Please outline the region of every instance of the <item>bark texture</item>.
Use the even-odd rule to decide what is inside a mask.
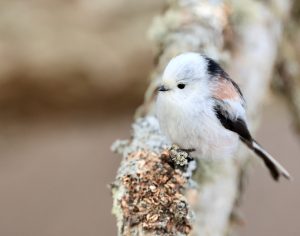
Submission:
[[[251,132],[257,127],[261,106],[268,91],[282,33],[282,24],[290,8],[289,1],[248,1],[231,0],[225,1],[201,0],[169,0],[167,9],[162,16],[157,17],[149,31],[149,35],[158,47],[156,67],[151,76],[151,83],[145,95],[145,103],[138,109],[133,127],[133,132],[130,140],[115,142],[112,149],[123,155],[122,161],[112,188],[113,198],[113,213],[116,215],[119,235],[196,235],[221,236],[230,234],[232,227],[236,221],[235,210],[241,194],[241,185],[244,168],[249,152],[243,148],[230,160],[218,161],[205,161],[191,162],[187,168],[174,168],[166,148],[170,145],[160,132],[158,123],[154,115],[154,109],[155,89],[160,78],[163,70],[170,58],[182,52],[189,51],[196,51],[206,54],[220,62],[241,87],[248,103],[248,114]]]
[[[280,52],[278,58],[276,70],[276,74],[275,79],[273,84],[275,89],[281,92],[286,99],[293,117],[296,130],[300,133],[300,46],[299,42],[300,38],[300,32],[299,28],[300,18],[300,5],[299,1],[294,1],[293,7],[290,15],[288,15],[286,20],[288,23],[284,29],[282,42],[280,46]]]

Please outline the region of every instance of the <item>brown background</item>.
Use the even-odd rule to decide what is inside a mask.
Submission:
[[[113,181],[119,163],[120,157],[111,153],[109,149],[112,142],[118,138],[128,138],[130,134],[130,125],[135,107],[142,102],[142,96],[147,84],[147,78],[153,58],[151,44],[146,37],[146,30],[149,26],[153,15],[158,14],[164,5],[159,1],[141,2],[137,0],[92,2],[82,1],[29,1],[23,4],[18,1],[8,1],[0,0],[0,39],[0,182],[0,236],[42,236],[116,235],[115,219],[111,214],[111,197],[107,185]],[[256,235],[295,236],[300,234],[300,202],[300,182],[299,137],[294,134],[290,116],[285,103],[278,97],[271,96],[265,109],[261,127],[256,138],[284,164],[294,177],[294,181],[274,183],[260,162],[254,161],[250,173],[242,210],[246,223],[239,230],[241,235],[250,236]]]

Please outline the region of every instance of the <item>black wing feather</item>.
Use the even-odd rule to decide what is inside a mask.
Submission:
[[[232,119],[229,113],[224,108],[220,102],[219,100],[214,107],[216,114],[216,115],[222,125],[227,129],[238,134],[241,141],[243,142],[251,149],[260,157],[261,157],[265,164],[268,168],[270,172],[270,173],[274,180],[278,181],[280,175],[283,175],[284,177],[289,178],[289,175],[284,172],[282,172],[279,167],[278,169],[278,164],[275,163],[262,151],[263,149],[252,137],[249,131],[245,122],[242,118]],[[254,144],[255,142],[256,146],[252,144]]]
[[[252,137],[249,131],[245,122],[242,118],[238,118],[235,120],[231,119],[231,117],[225,109],[220,104],[216,104],[216,106],[214,107],[216,114],[217,117],[220,121],[223,126],[227,129],[236,133],[240,136],[240,138],[248,142],[252,142]]]

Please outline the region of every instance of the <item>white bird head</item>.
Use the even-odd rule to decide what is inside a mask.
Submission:
[[[198,98],[204,97],[209,94],[208,81],[209,77],[208,68],[208,63],[207,58],[198,53],[188,52],[179,55],[175,57],[169,62],[164,71],[162,78],[161,85],[158,90],[160,91],[161,96],[171,97],[175,100],[179,100],[188,98],[197,94]]]

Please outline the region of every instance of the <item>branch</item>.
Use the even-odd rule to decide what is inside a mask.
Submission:
[[[300,65],[300,49],[299,45],[300,35],[299,25],[300,21],[300,5],[299,1],[293,1],[292,13],[286,20],[288,23],[285,28],[282,42],[280,46],[280,52],[277,63],[277,75],[274,81],[274,86],[276,90],[281,92],[286,99],[289,106],[290,110],[293,115],[294,125],[299,134],[300,132]]]
[[[240,195],[241,178],[245,162],[249,153],[242,148],[237,154],[237,158],[221,161],[204,161],[192,162],[185,168],[175,168],[166,149],[170,144],[160,132],[158,123],[155,117],[153,108],[156,88],[162,72],[169,59],[181,52],[190,51],[199,51],[222,62],[232,76],[242,87],[249,105],[249,115],[253,130],[257,125],[257,111],[263,102],[264,96],[267,92],[276,57],[278,44],[281,38],[282,16],[273,6],[277,1],[269,1],[272,7],[262,1],[221,1],[171,0],[165,13],[160,17],[155,18],[154,23],[150,30],[150,36],[159,48],[156,68],[152,75],[152,81],[145,95],[145,102],[137,111],[137,118],[133,125],[133,134],[130,140],[115,142],[112,149],[123,155],[122,161],[112,188],[113,198],[113,212],[117,218],[118,231],[120,235],[202,235],[223,236],[230,232],[234,221],[235,208]]]

